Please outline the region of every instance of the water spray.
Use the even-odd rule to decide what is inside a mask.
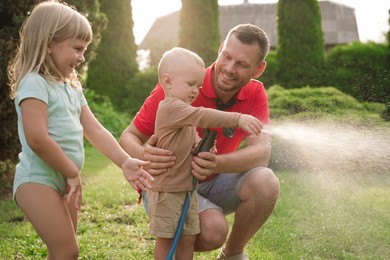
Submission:
[[[390,131],[386,128],[367,127],[336,124],[330,125],[308,125],[293,123],[284,123],[273,126],[266,126],[262,129],[262,133],[273,135],[272,148],[271,168],[279,168],[288,170],[307,171],[323,171],[332,170],[352,172],[390,172]]]

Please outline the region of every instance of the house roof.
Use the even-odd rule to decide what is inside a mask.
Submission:
[[[277,3],[259,4],[252,4],[245,0],[243,4],[239,5],[223,5],[219,6],[219,10],[220,14],[219,19],[220,31],[221,39],[224,39],[231,28],[238,24],[245,23],[249,23],[257,25],[265,31],[270,39],[271,47],[276,48],[278,39],[276,18],[277,8]],[[319,1],[322,21],[322,27],[325,45],[330,46],[341,44],[346,44],[355,41],[359,41],[359,38],[354,8],[341,4],[330,1]],[[149,49],[153,42],[170,42],[176,46],[178,42],[179,10],[167,15],[157,18],[152,26],[138,47],[141,49]]]

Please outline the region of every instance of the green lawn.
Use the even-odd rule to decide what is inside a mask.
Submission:
[[[281,184],[281,194],[273,215],[250,243],[246,249],[251,259],[387,259],[390,255],[390,170],[384,173],[344,174],[330,171],[319,173],[282,171],[276,172]],[[86,163],[83,171],[84,199],[79,219],[78,236],[80,247],[80,259],[152,259],[154,238],[148,233],[148,220],[142,206],[136,205],[138,195],[125,181],[119,169],[92,148],[86,148]],[[46,255],[45,246],[10,198],[0,202],[0,259],[44,259]],[[219,251],[204,253],[196,253],[195,259],[213,259]],[[231,215],[228,221],[232,221]]]

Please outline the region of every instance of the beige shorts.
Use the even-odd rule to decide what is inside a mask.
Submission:
[[[182,212],[187,192],[161,192],[147,191],[148,209],[150,220],[149,230],[152,235],[163,238],[173,238]],[[199,217],[198,210],[198,197],[195,190],[191,197],[189,210],[183,228],[182,235],[195,235],[200,233]]]

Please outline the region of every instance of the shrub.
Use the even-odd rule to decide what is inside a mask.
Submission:
[[[92,90],[86,88],[85,93],[86,99],[88,100],[88,104],[91,110],[102,125],[108,130],[117,138],[119,138],[124,129],[127,127],[130,122],[131,118],[126,114],[118,113],[114,108],[109,98],[105,96],[98,95]]]
[[[13,180],[14,176],[15,168],[15,162],[9,159],[7,159],[3,161],[0,161],[0,195],[2,195],[3,191],[9,191],[12,187]]]
[[[158,81],[157,70],[155,67],[151,67],[151,68],[143,72],[139,72],[130,80],[129,80],[125,86],[125,91],[126,98],[124,98],[123,107],[122,105],[123,110],[130,115],[134,115],[139,109],[142,105],[145,99],[149,96],[150,92],[154,89]]]
[[[345,115],[352,117],[362,117],[369,116],[373,114],[379,116],[385,108],[383,104],[362,102],[363,103],[333,87],[320,87],[316,88],[306,87],[298,89],[285,89],[277,85],[270,88],[267,92],[269,100],[269,105],[271,113],[271,118],[277,119],[280,118],[311,118],[311,119],[327,117],[340,118],[345,119]]]
[[[263,83],[266,88],[268,88],[273,85],[278,84],[277,79],[277,73],[279,69],[279,64],[276,56],[276,52],[274,51],[270,51],[266,58],[267,66],[265,70],[262,75],[261,74],[259,78],[256,78]]]
[[[328,84],[333,86],[361,101],[372,101],[385,103],[390,95],[390,68],[387,62],[387,48],[385,44],[370,43],[364,44],[357,42],[349,45],[335,47],[330,51],[326,62],[328,73]]]

